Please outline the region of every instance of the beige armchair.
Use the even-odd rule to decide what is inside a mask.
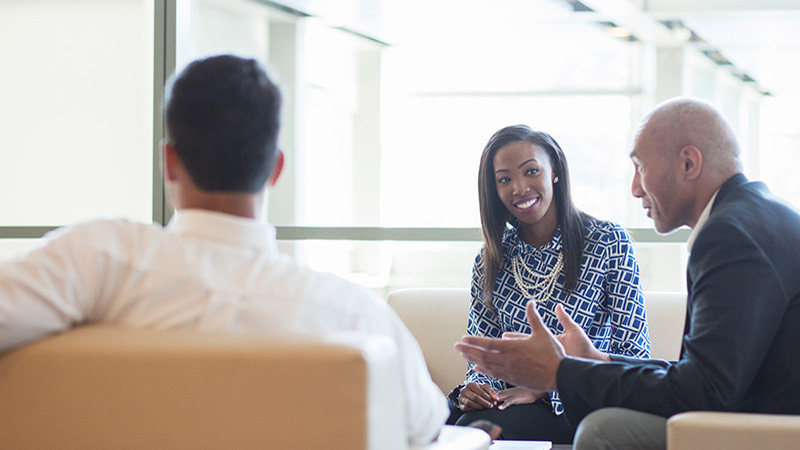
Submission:
[[[409,448],[406,434],[396,348],[389,338],[355,333],[339,335],[323,340],[297,336],[272,337],[175,331],[130,330],[89,325],[43,340],[0,356],[0,449],[72,450],[279,449],[403,450]],[[445,428],[436,444],[414,448],[418,450],[477,450],[489,448],[489,436],[481,430]]]
[[[433,379],[445,394],[463,381],[467,364],[453,348],[453,344],[465,333],[470,299],[468,289],[416,288],[399,290],[389,293],[387,300],[420,343]],[[675,415],[668,421],[668,450],[750,450],[754,449],[775,450],[800,449],[800,416],[787,416],[754,414],[692,412]],[[685,318],[686,298],[684,293],[646,292],[645,296],[653,358],[676,360],[679,356]]]
[[[668,420],[667,431],[668,450],[797,450],[800,446],[800,416],[736,413],[706,412],[688,412],[673,416]]]

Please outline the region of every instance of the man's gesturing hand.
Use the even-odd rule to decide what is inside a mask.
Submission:
[[[535,307],[535,303],[531,301],[527,306],[527,316],[533,332],[528,336],[516,335],[499,339],[471,336],[464,336],[455,346],[462,356],[475,364],[475,370],[516,385],[531,389],[552,391],[556,390],[556,375],[560,361],[565,357],[565,350],[561,344],[543,323]]]
[[[572,320],[561,304],[556,306],[556,315],[564,330],[563,334],[558,335],[557,338],[564,348],[567,355],[572,356],[603,361],[610,361],[609,355],[596,349],[593,344],[584,331],[577,323]]]

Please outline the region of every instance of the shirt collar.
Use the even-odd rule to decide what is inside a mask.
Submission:
[[[719,188],[712,196],[705,207],[691,233],[687,242],[688,250],[690,253],[694,243],[700,231],[707,221],[709,217],[715,200],[719,192]]]
[[[167,226],[168,231],[180,235],[197,237],[244,247],[252,247],[277,252],[276,231],[272,225],[253,219],[235,216],[214,211],[195,209],[177,210]]]
[[[534,253],[550,249],[557,253],[561,251],[561,245],[562,247],[560,227],[558,227],[554,236],[549,242],[538,248],[525,242],[520,235],[519,223],[515,221],[512,223],[512,227],[506,230],[504,241],[509,243],[512,248],[512,255]]]

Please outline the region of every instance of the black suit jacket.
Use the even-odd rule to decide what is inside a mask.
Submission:
[[[587,414],[598,408],[617,406],[668,417],[680,412],[694,410],[800,414],[800,216],[797,211],[772,195],[763,183],[750,182],[740,173],[723,183],[717,196],[708,220],[698,234],[688,261],[687,278],[687,315],[680,359],[676,362],[612,357],[614,361],[607,363],[571,358],[564,359],[558,369],[557,384],[569,422],[576,424]]]

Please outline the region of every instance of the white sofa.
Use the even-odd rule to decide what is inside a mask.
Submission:
[[[389,294],[387,300],[420,343],[433,379],[445,394],[463,381],[466,370],[466,363],[454,349],[453,344],[465,333],[470,299],[468,289],[424,288],[395,290]],[[748,450],[759,448],[774,450],[800,449],[800,416],[785,416],[754,414],[703,412],[691,412],[673,416],[668,422],[668,450]],[[686,311],[686,296],[682,293],[646,292],[645,297],[653,357],[668,360],[676,360],[679,356]]]
[[[446,288],[412,288],[399,290],[389,293],[387,300],[419,342],[421,346],[433,379],[445,394],[463,381],[467,368],[466,362],[453,348],[454,343],[465,333],[469,308],[469,293],[468,289]],[[685,295],[678,293],[649,293],[646,299],[647,304],[653,357],[669,360],[675,360],[679,357],[680,344],[685,316]]]
[[[201,334],[189,331],[132,330],[87,325],[0,355],[0,448],[19,450],[193,449],[336,449],[408,450],[404,418],[396,348],[389,338],[348,332],[323,340],[292,336],[277,338],[238,334]],[[486,450],[489,445],[489,436],[481,430],[445,426],[438,442],[414,450]]]

